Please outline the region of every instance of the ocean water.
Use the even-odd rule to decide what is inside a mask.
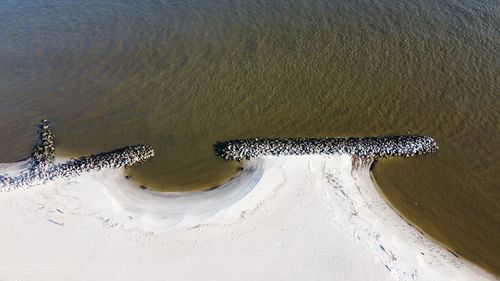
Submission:
[[[40,118],[48,118],[55,126],[57,148],[65,154],[75,156],[112,149],[118,146],[143,143],[153,145],[158,155],[140,167],[129,170],[134,179],[152,189],[182,191],[210,188],[225,182],[237,172],[238,163],[229,163],[215,157],[212,147],[213,142],[235,138],[280,137],[369,136],[413,133],[433,136],[440,146],[439,154],[411,159],[390,159],[379,161],[374,168],[374,176],[383,193],[398,210],[420,228],[458,253],[495,273],[500,275],[500,186],[498,141],[500,137],[500,3],[495,0],[391,1],[387,0],[369,1],[245,1],[184,0],[146,1],[33,1],[5,0],[0,3],[0,138],[0,162],[10,162],[26,157],[36,137],[34,127]]]

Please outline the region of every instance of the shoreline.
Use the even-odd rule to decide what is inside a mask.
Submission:
[[[0,244],[5,255],[0,256],[0,279],[53,280],[57,277],[67,280],[87,280],[93,278],[108,280],[163,280],[167,276],[173,280],[209,279],[214,280],[234,280],[244,275],[245,280],[330,280],[334,278],[344,280],[495,280],[495,277],[462,259],[457,258],[409,225],[382,198],[370,176],[369,166],[353,169],[352,158],[347,155],[261,157],[245,162],[245,168],[235,179],[216,189],[185,194],[156,192],[142,189],[127,180],[123,169],[115,170],[107,169],[68,179],[61,179],[38,186],[34,186],[0,194],[0,216],[2,220]],[[15,164],[0,165],[2,173],[8,168],[16,169]]]
[[[446,250],[452,255],[463,262],[468,266],[475,271],[480,274],[484,273],[488,276],[494,280],[499,280],[494,274],[486,269],[475,263],[471,261],[465,257],[455,252],[454,250],[450,249],[448,245],[436,239],[431,235],[419,227],[415,224],[402,213],[397,210],[397,209],[385,195],[378,184],[372,169],[370,169],[370,178],[373,185],[378,194],[382,199],[390,208],[397,215],[412,228],[418,232],[431,242]]]

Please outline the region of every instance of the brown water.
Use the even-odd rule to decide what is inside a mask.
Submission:
[[[358,136],[415,133],[433,136],[442,148],[437,155],[412,159],[394,159],[381,161],[374,170],[376,179],[384,193],[399,210],[425,231],[460,254],[500,275],[500,155],[498,151],[500,94],[500,4],[497,0],[389,1],[216,1],[212,0],[118,1],[34,1],[4,0],[0,4],[0,137],[0,162],[13,161],[26,156],[35,138],[34,126],[40,118],[48,118],[54,123],[58,148],[76,154],[97,152],[119,146],[139,143],[152,144],[158,154],[154,159],[131,171],[134,178],[149,187],[162,190],[193,190],[218,185],[236,172],[237,165],[216,159],[211,146],[215,141],[251,137],[289,137]]]

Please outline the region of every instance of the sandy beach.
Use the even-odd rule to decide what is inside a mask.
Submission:
[[[302,156],[258,157],[245,162],[244,170],[236,177],[219,188],[203,192],[181,193],[160,193],[142,189],[126,178],[124,170],[104,170],[69,179],[61,179],[41,185],[0,193],[0,280],[248,280],[496,280],[492,276],[431,241],[401,218],[378,193],[371,179],[368,165],[354,165],[349,155],[326,156]],[[22,163],[0,164],[0,174],[11,174],[22,168]]]

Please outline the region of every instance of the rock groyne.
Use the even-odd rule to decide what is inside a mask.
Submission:
[[[150,146],[141,145],[129,146],[95,155],[87,156],[57,164],[54,163],[55,156],[54,139],[50,125],[47,120],[43,120],[38,129],[39,138],[32,150],[28,163],[28,167],[17,175],[13,176],[4,176],[0,175],[0,191],[11,191],[23,186],[27,186],[39,184],[52,180],[80,175],[87,172],[99,171],[103,169],[111,168],[115,169],[134,165],[142,162],[154,155],[154,151]]]
[[[354,155],[363,158],[404,157],[436,152],[438,148],[434,139],[426,136],[409,135],[407,136],[395,136],[373,137],[358,138],[354,137],[344,138],[313,138],[309,139],[303,138],[270,139],[253,139],[231,140],[214,144],[215,153],[220,157],[227,160],[237,160],[239,161],[256,157],[270,155],[274,156],[289,155],[328,154],[347,154]]]

